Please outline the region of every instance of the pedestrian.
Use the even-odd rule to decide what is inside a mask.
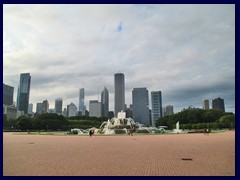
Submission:
[[[209,129],[207,127],[206,132],[206,134],[209,135]]]
[[[130,131],[130,135],[133,136],[132,129]]]
[[[92,137],[93,133],[94,135],[94,130],[92,128],[89,132],[90,137]]]

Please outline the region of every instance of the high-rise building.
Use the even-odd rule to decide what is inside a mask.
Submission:
[[[48,113],[49,111],[49,104],[47,100],[44,100],[42,104],[42,113]]]
[[[124,110],[125,104],[125,91],[124,74],[122,73],[118,73],[114,74],[114,84],[115,92],[114,96],[115,110],[115,116],[117,116],[118,112],[124,111],[125,109]]]
[[[225,111],[224,99],[222,99],[219,97],[212,100],[212,109],[215,109],[222,110],[224,113]]]
[[[150,125],[149,112],[149,103],[148,90],[145,88],[134,88],[132,92],[132,96],[133,108],[132,114],[134,121],[141,123],[141,124]]]
[[[13,105],[7,105],[3,104],[3,115],[4,113],[7,117],[7,120],[13,120],[17,118],[17,108]]]
[[[62,98],[57,98],[55,101],[55,113],[58,113],[56,114],[62,115],[62,106],[63,102]]]
[[[89,116],[101,117],[102,116],[101,111],[102,113],[102,109],[101,104],[102,106],[101,102],[98,102],[98,100],[90,100],[89,103]]]
[[[37,114],[41,114],[42,112],[43,107],[43,103],[37,103],[36,106],[36,112]]]
[[[8,105],[13,105],[13,101],[14,87],[8,86],[10,85],[3,84],[3,104]]]
[[[71,104],[67,105],[67,115],[68,117],[75,116],[76,116],[77,112],[77,106],[73,103],[69,103]]]
[[[67,109],[65,107],[62,114],[64,117],[67,117]]]
[[[173,107],[172,105],[168,105],[166,106],[166,110],[165,114],[166,116],[171,115],[173,115],[174,114]]]
[[[28,112],[29,98],[30,94],[30,90],[31,78],[30,73],[24,73],[20,74],[20,80],[18,92],[17,103],[17,107],[19,111],[24,111],[25,114],[29,113]]]
[[[209,100],[205,99],[203,100],[202,101],[202,109],[207,110],[209,109]]]
[[[109,93],[106,87],[105,87],[102,92],[101,95],[102,110],[102,116],[107,117],[108,117],[109,107]]]
[[[155,126],[156,121],[161,117],[163,116],[162,111],[162,95],[161,91],[152,91],[151,93],[152,109],[152,118],[151,125],[154,126]]]
[[[85,93],[84,88],[81,88],[79,91],[79,112],[80,110],[83,116],[84,114],[84,113],[86,109],[85,105],[84,104]]]
[[[28,107],[28,114],[32,114],[33,112],[33,104],[31,102]]]

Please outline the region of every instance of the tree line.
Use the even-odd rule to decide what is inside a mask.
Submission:
[[[100,127],[100,126],[104,121],[108,121],[106,117],[99,117],[101,118],[94,117],[80,116],[64,117],[63,115],[59,115],[55,113],[46,113],[44,114],[40,114],[35,117],[21,116],[19,117],[15,120],[7,120],[7,118],[4,114],[3,119],[3,129],[7,131],[19,131],[17,130],[26,131],[55,131],[59,130],[63,131],[67,131],[73,128],[87,129],[93,127]]]
[[[208,128],[217,129],[228,128],[230,129],[235,128],[235,115],[232,113],[226,113],[220,110],[211,109],[207,110],[195,108],[191,109],[187,109],[180,112],[179,113],[159,118],[156,122],[156,126],[166,126],[170,129],[172,129],[176,128],[176,124],[179,120],[180,128],[183,129],[201,129]]]

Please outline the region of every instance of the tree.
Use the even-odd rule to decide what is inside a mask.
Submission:
[[[235,115],[228,114],[223,116],[219,119],[219,123],[220,122],[222,127],[225,128],[227,128],[232,129],[233,127],[233,123],[235,127]]]
[[[30,117],[22,116],[20,116],[17,120],[17,128],[21,130],[28,130],[32,129],[32,121]]]

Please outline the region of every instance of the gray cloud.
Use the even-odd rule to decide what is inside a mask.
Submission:
[[[113,110],[114,74],[120,71],[125,74],[126,90],[126,104],[130,104],[132,100],[131,94],[134,87],[147,87],[149,91],[159,90],[163,92],[163,105],[172,104],[177,112],[189,105],[200,107],[202,98],[212,99],[219,96],[224,98],[227,111],[235,112],[235,5],[173,5],[161,4],[159,5],[4,5],[3,10],[4,16],[3,37],[4,41],[3,66],[3,79],[5,83],[15,87],[15,98],[20,72],[30,72],[32,77],[30,102],[35,103],[47,99],[50,103],[50,107],[54,107],[54,100],[58,97],[63,97],[64,107],[72,101],[78,106],[78,98],[79,88],[85,87],[87,106],[90,99],[99,99],[99,94],[105,86],[109,89],[110,97],[110,109]]]

